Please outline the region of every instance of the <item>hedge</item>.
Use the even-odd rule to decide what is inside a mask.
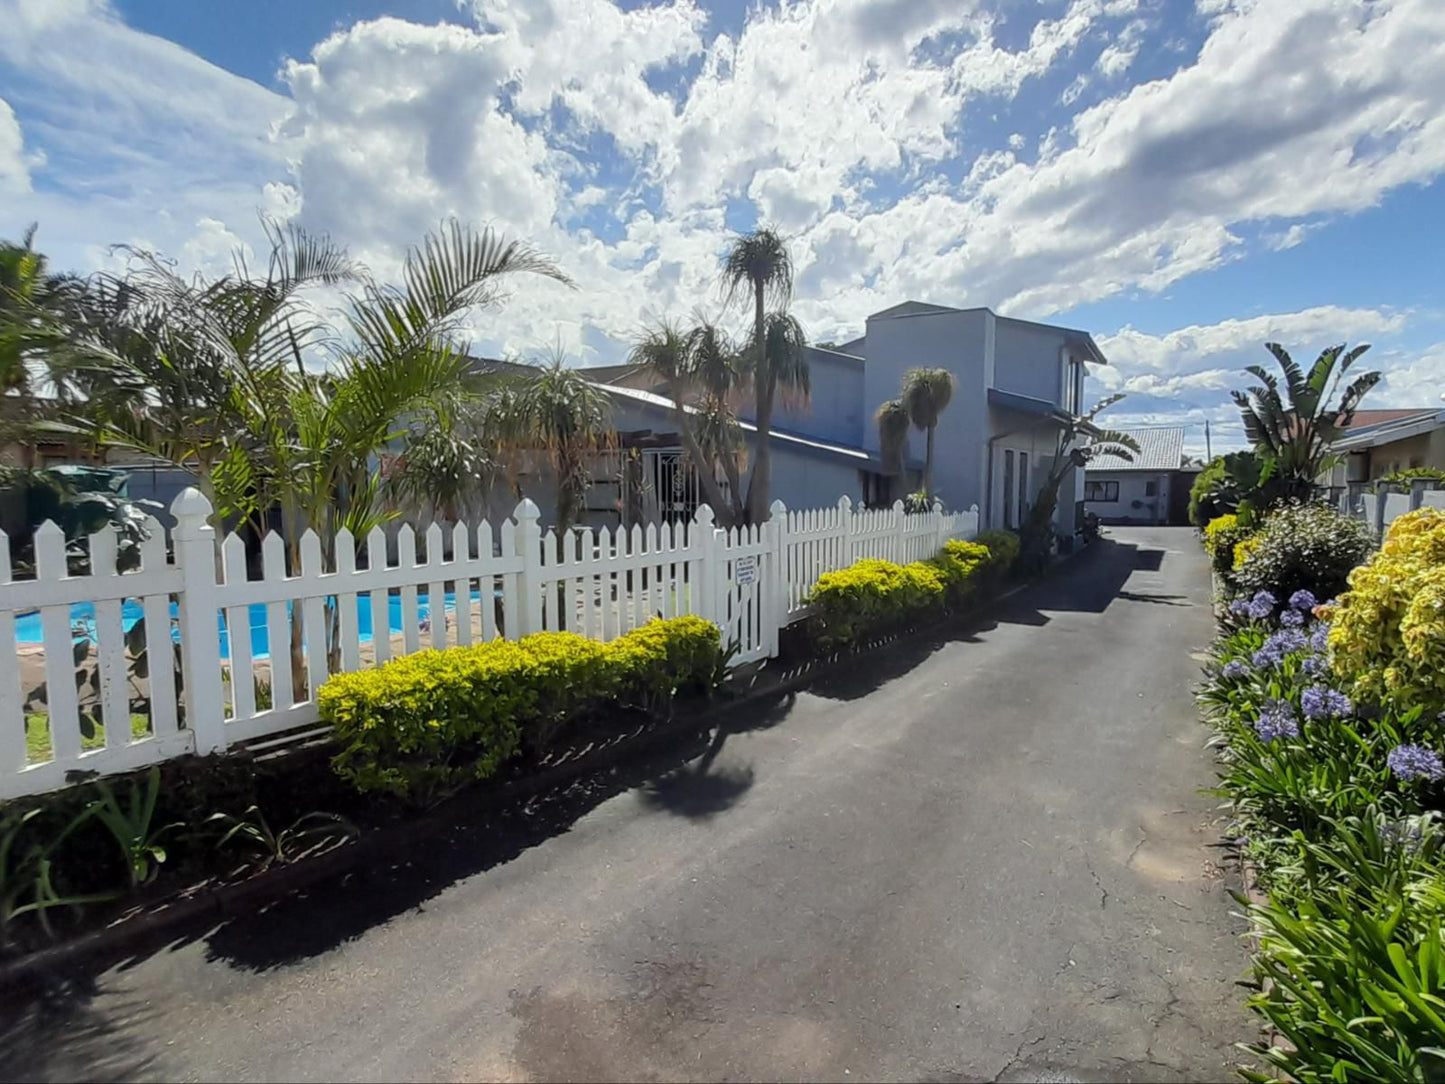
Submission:
[[[865,636],[886,632],[916,618],[959,605],[985,581],[997,575],[1000,563],[988,547],[980,543],[952,540],[933,558],[904,565],[869,558],[822,576],[808,597],[820,646],[830,650],[853,643]]]
[[[341,748],[332,761],[336,771],[361,791],[380,791],[423,799],[468,780],[488,778],[524,748],[541,752],[560,730],[604,702],[622,703],[656,713],[667,709],[676,691],[708,686],[722,656],[717,626],[694,616],[654,621],[607,644],[570,633],[540,633],[515,642],[496,640],[479,645],[425,651],[395,659],[373,670],[335,675],[320,688],[318,705],[322,719],[332,725]]]

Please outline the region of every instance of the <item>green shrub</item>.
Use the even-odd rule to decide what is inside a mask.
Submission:
[[[1220,457],[1213,460],[1195,477],[1190,490],[1188,509],[1189,523],[1202,530],[1207,524],[1225,514],[1229,510],[1219,494],[1228,482],[1228,474],[1224,460]]]
[[[934,568],[943,584],[948,604],[954,606],[962,604],[977,588],[991,566],[993,556],[985,545],[972,541],[951,540],[946,542],[942,551],[926,563]]]
[[[810,596],[815,621],[820,629],[819,641],[826,649],[853,643],[863,635],[884,631],[945,601],[945,585],[936,568],[919,562],[904,566],[878,559],[864,559],[847,568],[826,573],[819,579]]]
[[[1253,1049],[1288,1078],[1304,1082],[1441,1080],[1445,1073],[1445,951],[1442,947],[1442,920],[1445,916],[1445,881],[1439,865],[1438,827],[1428,822],[1391,822],[1374,816],[1336,823],[1328,843],[1306,843],[1303,857],[1327,876],[1321,889],[1287,908],[1274,903],[1249,908],[1260,941],[1254,972],[1263,989],[1249,1002],[1291,1045],[1258,1044]]]
[[[655,620],[607,645],[616,676],[618,698],[654,714],[664,714],[676,694],[690,692],[707,693],[722,656],[718,626],[699,617],[686,616],[668,620]]]
[[[934,558],[902,566],[884,560],[864,559],[847,568],[823,574],[808,597],[820,645],[829,650],[850,644],[865,636],[889,631],[913,619],[962,603],[995,572],[999,564],[990,548],[979,541],[950,540]],[[1011,536],[1016,554],[1017,536]]]
[[[976,537],[975,542],[986,547],[990,555],[989,563],[984,574],[993,580],[1002,580],[1010,574],[1019,556],[1021,545],[1020,536],[1015,532],[1004,529],[991,529],[980,532]]]
[[[678,690],[694,688],[712,676],[721,654],[717,627],[696,617],[656,620],[606,645],[568,632],[541,633],[515,642],[498,640],[474,646],[422,652],[390,661],[377,669],[336,675],[323,685],[317,699],[322,718],[333,726],[341,749],[332,760],[337,772],[362,791],[381,791],[424,799],[469,780],[488,778],[522,749],[544,750],[561,730],[605,702],[618,701],[658,712]]]
[[[1237,589],[1246,595],[1265,590],[1285,600],[1298,590],[1308,590],[1321,600],[1334,597],[1346,588],[1349,573],[1369,555],[1375,546],[1368,525],[1321,504],[1291,502],[1277,507],[1265,520],[1258,533],[1258,543],[1251,548],[1247,559],[1233,572],[1232,579]]]

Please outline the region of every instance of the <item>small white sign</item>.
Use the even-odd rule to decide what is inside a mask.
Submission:
[[[734,564],[735,582],[738,587],[748,586],[754,583],[757,577],[757,555],[746,555],[736,558]]]

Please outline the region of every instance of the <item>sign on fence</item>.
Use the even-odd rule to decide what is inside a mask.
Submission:
[[[739,587],[751,586],[757,580],[757,555],[746,555],[738,557],[734,563],[734,582]]]

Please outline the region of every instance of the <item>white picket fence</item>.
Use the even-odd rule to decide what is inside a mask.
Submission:
[[[1346,515],[1367,521],[1378,538],[1382,537],[1392,522],[1400,516],[1423,507],[1445,510],[1445,490],[1431,489],[1429,481],[1420,481],[1412,484],[1408,491],[1385,485],[1378,486],[1374,493],[1344,494],[1340,501],[1340,511]]]
[[[212,509],[200,492],[190,488],[175,499],[172,555],[154,519],[135,571],[117,572],[118,538],[109,528],[89,538],[92,573],[69,576],[61,530],[49,522],[35,532],[36,577],[12,582],[8,539],[0,531],[0,644],[8,634],[17,650],[0,653],[0,799],[40,792],[92,775],[127,771],[178,755],[217,753],[247,742],[253,750],[322,733],[314,693],[331,674],[377,665],[396,655],[556,629],[608,641],[654,618],[695,614],[717,623],[744,663],[777,655],[779,627],[803,615],[806,595],[819,576],[868,555],[904,562],[932,555],[950,538],[975,537],[979,512],[904,515],[901,501],[891,509],[854,511],[846,496],[833,508],[793,513],[776,501],[767,524],[725,530],[715,527],[711,508],[701,507],[690,524],[542,533],[537,506],[525,499],[501,528],[431,525],[420,538],[406,525],[396,535],[397,564],[388,564],[387,534],[377,528],[361,544],[342,530],[327,561],[320,537],[307,530],[290,561],[280,535],[262,540],[260,578],[249,578],[244,540],[235,534],[220,542],[208,522]]]

